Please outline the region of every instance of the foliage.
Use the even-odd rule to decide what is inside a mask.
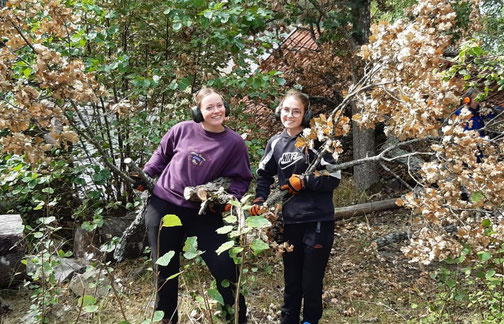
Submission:
[[[99,196],[95,192],[92,198],[109,201],[131,202],[131,190],[127,185],[127,169],[123,159],[129,157],[143,164],[165,132],[177,122],[187,118],[192,94],[203,85],[211,86],[222,89],[236,107],[246,92],[252,100],[274,90],[283,80],[275,71],[251,75],[251,63],[267,51],[275,39],[270,21],[275,16],[266,3],[260,0],[245,3],[241,0],[236,0],[223,3],[191,2],[176,0],[157,4],[147,1],[128,1],[115,4],[98,1],[35,1],[10,1],[0,12],[0,26],[2,41],[0,52],[0,144],[3,152],[23,155],[30,166],[39,163],[48,165],[54,160],[60,161],[63,156],[53,153],[62,148],[73,153],[71,160],[66,160],[71,169],[72,160],[88,166],[85,170],[104,187]],[[91,179],[83,177],[84,196],[88,196],[93,185]],[[240,123],[232,126],[245,133],[250,127],[242,118]]]
[[[478,37],[483,41],[484,47],[486,49],[497,55],[501,54],[504,48],[501,36],[504,30],[504,7],[502,1],[489,0],[481,1],[481,10],[484,14],[482,21],[483,29],[478,33]]]
[[[235,308],[232,312],[235,314],[234,323],[238,323],[238,297],[240,293],[246,294],[248,286],[255,281],[255,277],[253,273],[249,273],[250,264],[253,258],[258,255],[269,249],[269,245],[261,236],[261,230],[271,225],[269,221],[263,216],[250,216],[246,219],[244,212],[252,207],[248,202],[251,197],[247,195],[243,197],[240,201],[233,200],[229,202],[232,206],[229,215],[223,219],[228,224],[216,230],[220,234],[227,234],[230,240],[222,244],[216,251],[217,255],[227,251],[233,260],[239,267],[238,281],[236,285],[236,291]]]
[[[412,11],[417,17],[410,23],[399,21],[393,24],[383,23],[373,26],[369,44],[362,47],[361,55],[377,69],[372,78],[374,86],[370,93],[361,92],[359,100],[363,107],[362,113],[353,119],[371,128],[377,121],[384,122],[386,133],[400,139],[423,138],[434,140],[428,153],[433,158],[423,165],[418,182],[420,189],[406,195],[405,203],[420,217],[421,226],[410,246],[403,250],[412,260],[425,263],[459,256],[463,249],[461,243],[469,244],[474,251],[480,251],[488,247],[478,215],[491,218],[502,208],[502,164],[497,162],[502,158],[503,144],[498,135],[495,140],[481,136],[475,131],[465,131],[464,126],[472,115],[463,112],[459,117],[452,115],[465,85],[464,76],[467,70],[461,68],[467,55],[482,54],[481,50],[473,46],[471,50],[463,49],[459,57],[460,63],[450,68],[451,73],[443,74],[443,51],[450,45],[457,16],[448,2],[434,1],[421,1]],[[500,78],[489,67],[484,68],[485,60],[473,61],[479,74],[473,84],[489,84]],[[453,236],[445,227],[450,224],[457,224],[457,236]],[[480,150],[482,157],[480,161],[476,156]],[[462,199],[464,192],[471,199]],[[487,91],[496,91],[489,87]]]
[[[56,280],[55,273],[55,269],[60,263],[59,258],[71,256],[72,252],[64,252],[58,244],[54,234],[62,228],[57,225],[56,217],[51,216],[39,217],[38,224],[35,228],[26,225],[27,234],[32,237],[34,242],[32,256],[22,261],[26,265],[32,269],[27,275],[31,277],[32,281],[24,283],[32,289],[31,306],[27,315],[39,323],[48,323],[51,310],[59,304],[59,300],[62,295],[62,288]]]
[[[486,230],[485,236],[492,242],[493,248],[475,253],[469,245],[465,245],[459,257],[455,259],[451,258],[447,260],[444,265],[430,276],[438,282],[438,291],[436,299],[429,306],[429,315],[422,319],[422,323],[427,323],[444,321],[449,322],[452,318],[452,313],[457,313],[459,309],[466,308],[479,315],[479,323],[501,323],[504,315],[504,292],[502,263],[504,250],[500,241],[495,239],[493,226],[489,220],[483,220],[482,225]]]

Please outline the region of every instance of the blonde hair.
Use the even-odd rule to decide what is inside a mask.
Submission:
[[[201,102],[205,97],[214,93],[220,96],[223,102],[224,100],[223,95],[215,89],[210,87],[206,87],[202,88],[195,94],[194,99],[195,103],[198,108],[202,108],[200,106]]]

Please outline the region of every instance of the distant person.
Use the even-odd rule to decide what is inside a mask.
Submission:
[[[165,281],[171,276],[179,272],[179,255],[186,237],[196,236],[199,249],[203,251],[202,257],[216,281],[218,290],[222,296],[227,309],[233,308],[235,287],[237,280],[237,267],[227,253],[217,255],[216,250],[229,239],[225,234],[219,234],[215,231],[224,225],[221,213],[223,208],[216,208],[198,216],[199,203],[185,200],[183,193],[185,187],[201,185],[212,181],[220,177],[227,177],[232,180],[228,192],[239,200],[247,190],[252,178],[247,148],[242,137],[235,132],[223,125],[225,117],[229,115],[229,108],[220,93],[211,88],[203,88],[195,96],[196,106],[192,108],[193,121],[184,121],[173,126],[162,139],[158,147],[144,168],[144,172],[152,177],[159,176],[154,188],[152,196],[146,211],[145,221],[155,269],[159,270],[156,309],[164,311],[164,323],[178,324],[178,277]],[[180,218],[182,226],[174,227],[164,227],[159,231],[160,220],[167,214],[174,214]],[[167,266],[156,266],[156,258],[170,251],[175,251],[175,255]],[[239,323],[246,323],[246,307],[244,297],[239,295]],[[227,279],[231,285],[225,287],[221,284]],[[225,318],[229,321],[234,317],[228,313]],[[158,248],[158,231],[159,233],[159,251]],[[139,181],[136,186],[143,184]]]
[[[501,106],[492,107],[490,112],[486,114],[481,113],[481,104],[475,100],[479,92],[471,87],[467,91],[462,98],[462,105],[456,110],[455,115],[460,116],[465,108],[470,112],[469,120],[465,123],[464,128],[465,131],[478,131],[480,137],[484,137],[486,134],[484,130],[485,123],[495,118],[502,110]],[[461,200],[469,202],[470,196],[466,189],[462,187],[460,196]],[[483,152],[478,149],[478,152],[475,154],[477,163],[481,163],[483,157]],[[463,162],[463,166],[467,167],[467,163]]]
[[[340,171],[327,175],[316,176],[312,174],[303,175],[309,165],[315,158],[315,151],[295,147],[296,141],[304,128],[309,126],[311,115],[310,104],[308,96],[296,90],[291,90],[285,95],[276,111],[276,116],[283,124],[284,130],[270,139],[258,168],[256,193],[253,206],[250,211],[251,215],[261,214],[261,206],[270,194],[270,187],[274,181],[274,176],[277,175],[281,190],[289,190],[282,210],[284,228],[283,237],[285,241],[294,246],[294,250],[283,254],[285,288],[283,305],[281,311],[281,324],[300,324],[301,306],[303,301],[303,323],[317,324],[322,316],[322,291],[324,274],[334,239],[334,220],[333,191],[339,184],[341,176]],[[319,170],[335,162],[330,153],[322,158]]]
[[[492,110],[487,114],[482,114],[481,109],[480,103],[475,100],[478,94],[477,90],[473,88],[469,88],[462,98],[462,105],[457,109],[455,113],[458,117],[461,115],[464,108],[467,108],[471,114],[469,121],[464,125],[464,130],[469,131],[474,130],[479,132],[480,136],[485,136],[485,131],[481,129],[485,127],[485,122],[490,120],[496,117],[502,111],[502,107],[498,106],[489,108]]]

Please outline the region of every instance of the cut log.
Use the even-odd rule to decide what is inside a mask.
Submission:
[[[227,204],[234,197],[226,192],[229,188],[231,181],[229,178],[221,177],[215,180],[198,186],[192,187],[186,187],[184,190],[184,196],[185,200],[201,202],[200,210],[198,214],[202,215],[208,207],[212,204]]]
[[[11,284],[14,278],[15,273],[19,272],[20,263],[24,255],[25,246],[23,239],[23,227],[22,220],[20,215],[0,215],[0,220],[2,224],[0,227],[0,288],[8,288]]]
[[[379,201],[360,204],[351,206],[335,208],[335,220],[341,220],[352,217],[373,212],[378,212],[382,211],[395,209],[400,208],[396,203],[397,198],[393,198],[395,199],[390,199]]]
[[[191,201],[205,201],[209,199],[212,194],[216,194],[228,190],[231,183],[231,180],[228,178],[221,177],[211,182],[193,187],[186,187],[184,190],[184,199]]]

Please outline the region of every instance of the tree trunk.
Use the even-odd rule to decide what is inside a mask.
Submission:
[[[370,0],[352,0],[350,3],[353,27],[352,34],[352,39],[355,47],[354,50],[359,50],[360,45],[367,44],[370,32]],[[352,124],[353,148],[353,160],[376,155],[375,146],[375,136],[374,129],[361,129],[354,121]],[[354,166],[354,182],[357,189],[363,190],[368,188],[379,180],[376,163],[368,163]],[[353,70],[353,77],[354,81],[359,80],[363,72],[359,67]],[[360,111],[352,104],[352,116]]]

